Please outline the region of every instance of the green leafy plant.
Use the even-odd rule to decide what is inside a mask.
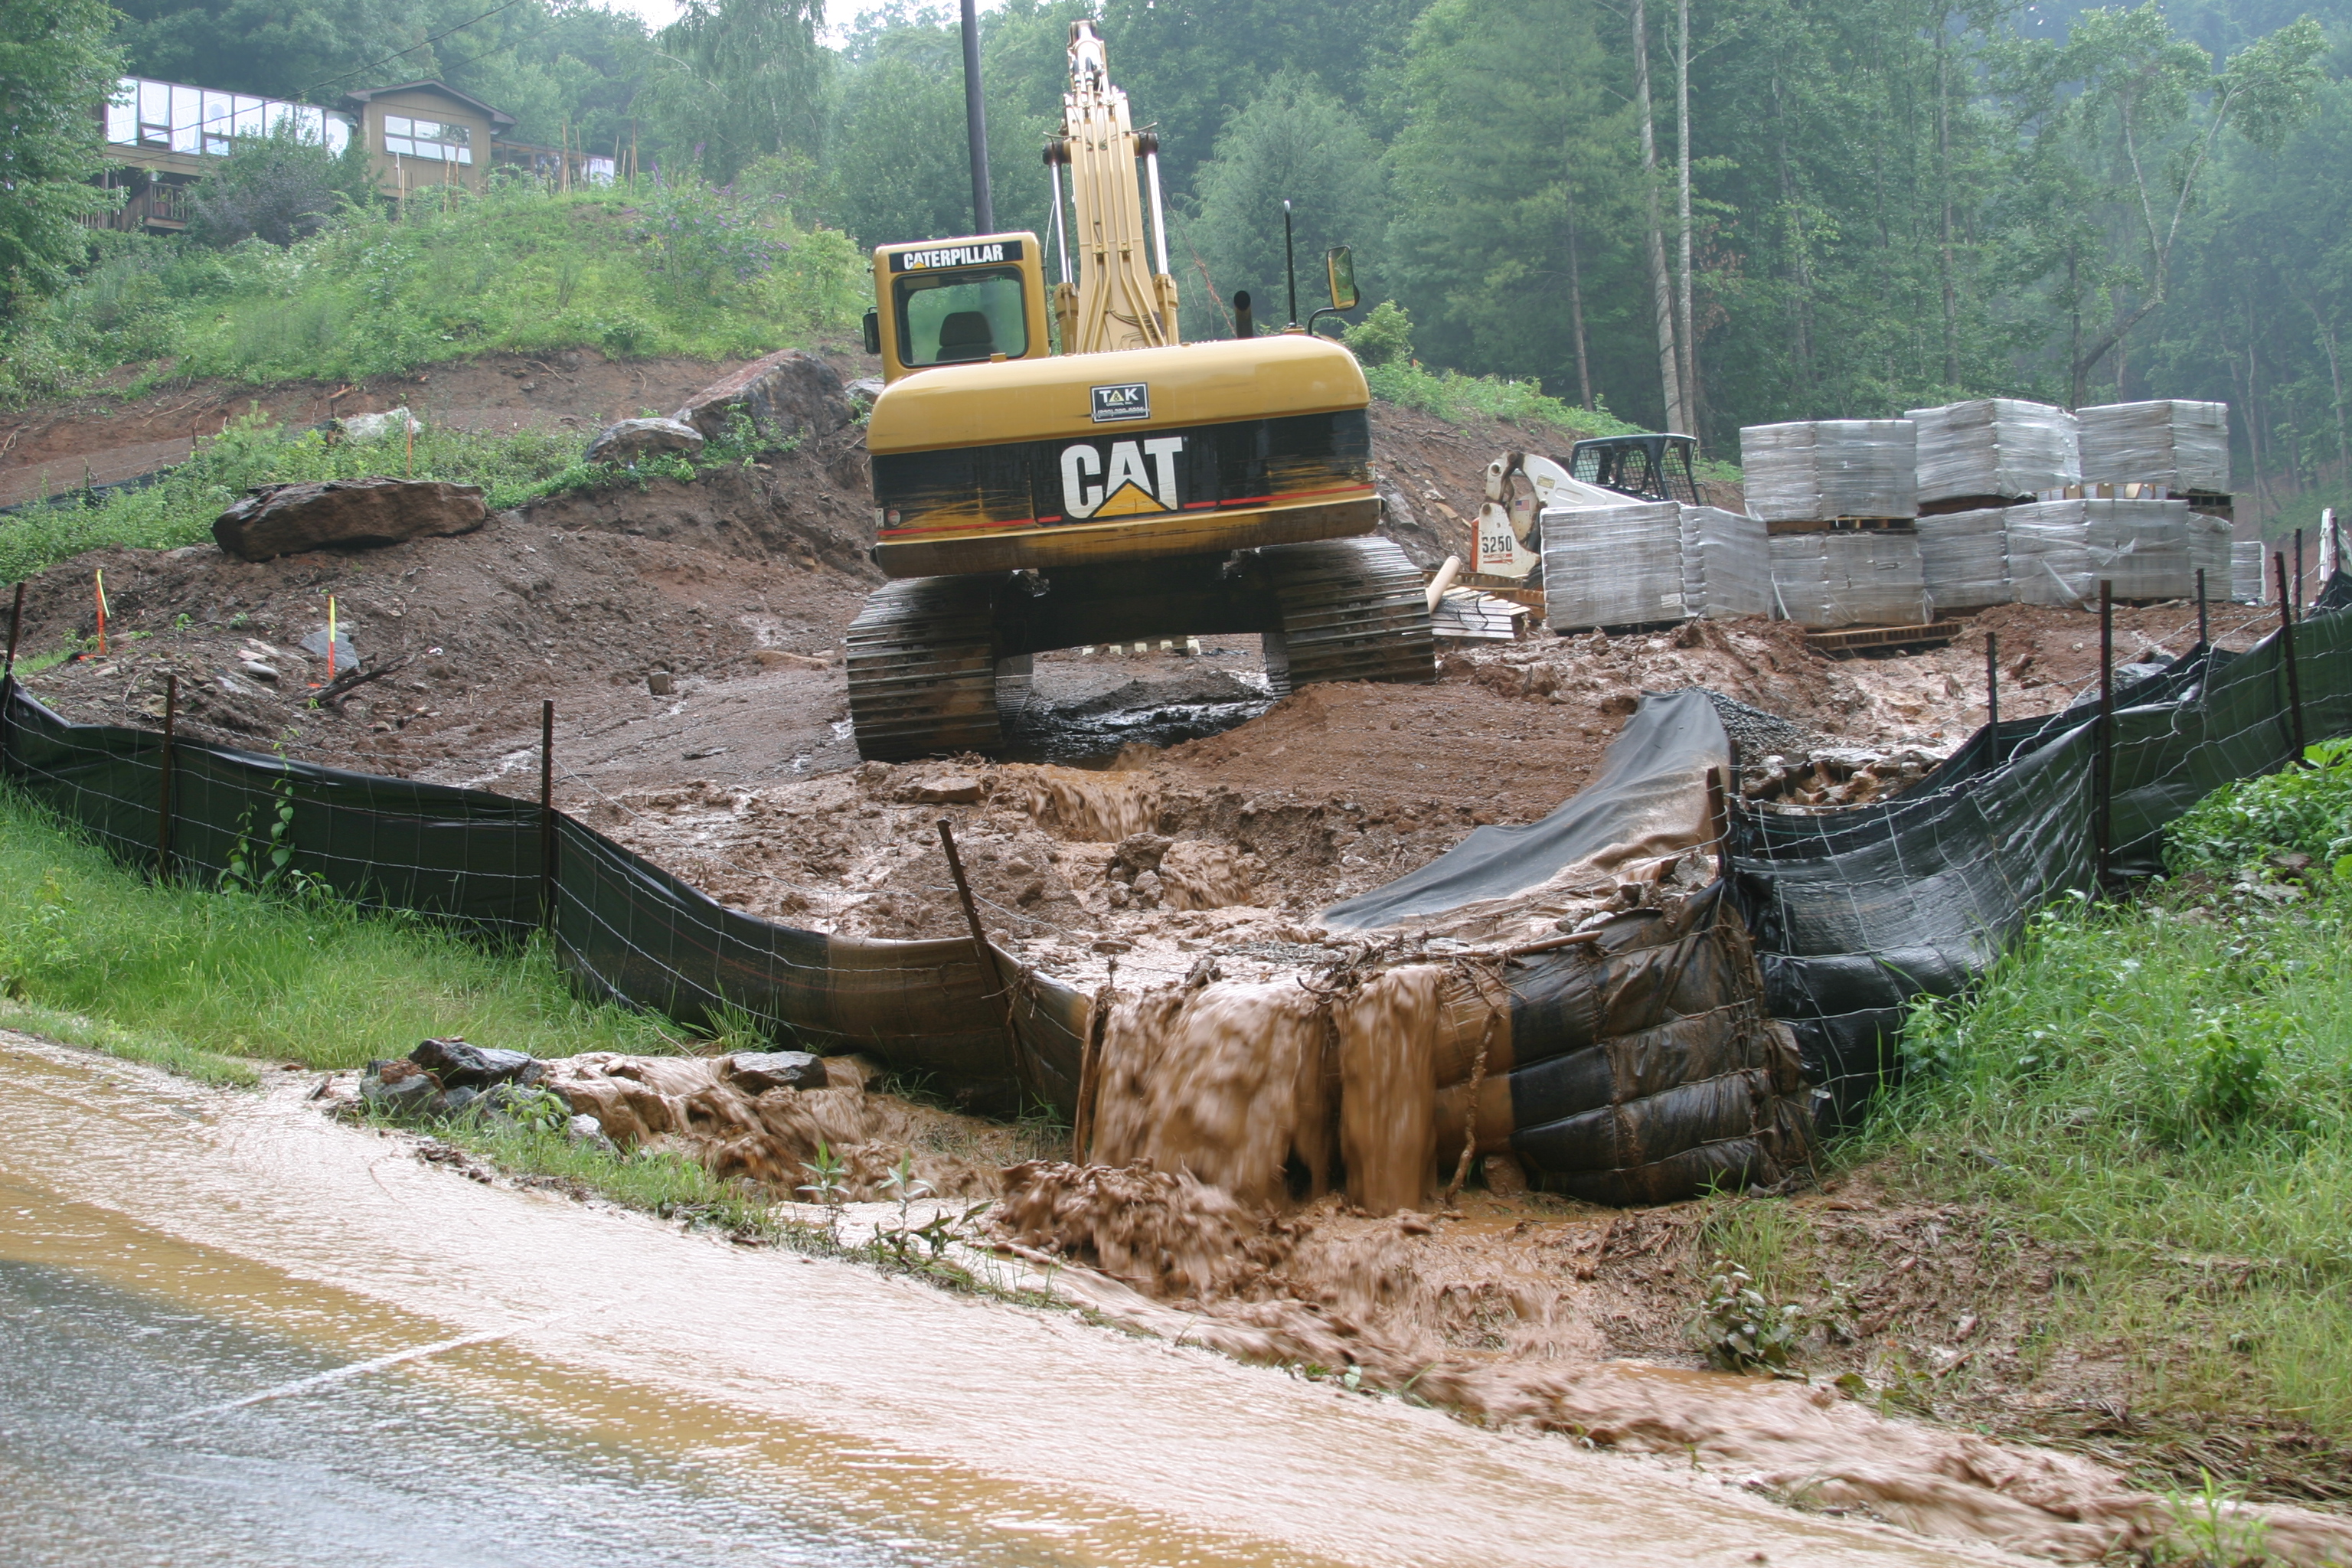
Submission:
[[[295,865],[296,793],[291,772],[280,773],[268,790],[267,827],[257,835],[252,805],[241,815],[238,833],[221,877],[222,886],[262,893],[303,896],[331,893],[328,883]]]
[[[2276,1560],[2268,1550],[2269,1523],[2245,1508],[2239,1494],[2219,1483],[2210,1471],[2200,1471],[2201,1485],[2189,1491],[2170,1490],[2165,1496],[2175,1536],[2150,1554],[2153,1562],[2183,1568],[2262,1568]]]
[[[826,1210],[824,1231],[828,1241],[837,1248],[840,1243],[839,1229],[842,1207],[847,1198],[847,1165],[820,1138],[813,1162],[803,1162],[802,1170],[811,1179],[795,1189]]]
[[[2168,834],[2167,862],[2174,871],[2230,871],[2274,854],[2298,854],[2352,877],[2352,736],[2318,743],[2306,750],[2307,765],[2233,783],[2210,795],[2174,823]]]
[[[1851,1286],[1832,1284],[1822,1302],[1772,1301],[1741,1264],[1720,1254],[1714,1260],[1695,1325],[1710,1363],[1724,1371],[1766,1370],[1777,1375],[1794,1375],[1794,1366],[1810,1334],[1818,1328],[1838,1331],[1850,1308]]]

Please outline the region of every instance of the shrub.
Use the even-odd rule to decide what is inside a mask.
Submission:
[[[2178,820],[2168,833],[2167,862],[2176,871],[2201,869],[2230,871],[2272,854],[2298,853],[2352,876],[2352,737],[2319,743],[2307,750],[2308,767],[2290,767],[2273,774],[2240,781],[2214,792]]]
[[[1342,338],[1346,344],[1366,366],[1385,365],[1412,359],[1411,321],[1406,311],[1392,300],[1381,303],[1362,321],[1349,327]]]

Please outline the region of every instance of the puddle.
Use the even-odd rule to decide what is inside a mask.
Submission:
[[[1081,701],[1055,703],[1034,694],[1008,719],[1003,760],[1087,767],[1108,767],[1130,745],[1159,749],[1225,732],[1265,713],[1275,703],[1261,674],[1214,670],[1168,680],[1130,680],[1118,689]]]

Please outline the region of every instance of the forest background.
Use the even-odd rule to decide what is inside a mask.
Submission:
[[[1692,429],[1713,456],[1736,460],[1739,426],[1800,417],[1874,417],[1963,395],[2024,395],[2073,405],[2165,396],[2229,400],[2243,509],[2276,529],[2345,498],[2351,467],[2341,358],[2352,311],[2352,0],[2178,0],[2126,10],[1996,0],[1011,0],[982,17],[991,165],[999,227],[1047,227],[1047,186],[1037,152],[1059,119],[1067,22],[1096,15],[1139,122],[1158,124],[1188,334],[1225,333],[1233,292],[1250,289],[1266,323],[1283,297],[1281,200],[1297,205],[1300,256],[1351,244],[1367,300],[1397,302],[1360,351],[1528,384],[1640,426]],[[815,256],[971,231],[959,35],[952,8],[899,2],[829,35],[820,0],[689,0],[674,26],[555,0],[4,0],[0,93],[17,104],[114,70],[324,103],[354,87],[436,77],[521,117],[514,139],[635,153],[677,201],[756,195]],[[111,237],[54,267],[0,223],[1,349],[27,365],[125,289],[202,288],[171,242]],[[27,192],[40,154],[19,127],[0,157]],[[79,65],[36,68],[64,40],[84,51]]]

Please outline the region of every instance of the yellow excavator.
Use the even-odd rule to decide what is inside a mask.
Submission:
[[[1072,24],[1065,121],[1045,151],[1061,279],[1048,290],[1038,237],[1023,231],[877,247],[866,342],[886,368],[866,426],[875,495],[875,561],[892,580],[870,597],[847,634],[848,697],[860,755],[881,761],[1001,747],[1008,718],[1028,696],[1033,655],[1058,648],[1163,637],[1261,633],[1274,692],[1317,681],[1433,679],[1433,641],[1422,574],[1393,542],[1371,536],[1381,513],[1370,472],[1369,389],[1351,353],[1297,326],[1260,337],[1239,294],[1236,339],[1183,343],[1167,255],[1155,134],[1132,127],[1125,93],[1109,83],[1103,40],[1091,21]],[[1351,261],[1343,247],[1326,258],[1335,309],[1355,304]]]

